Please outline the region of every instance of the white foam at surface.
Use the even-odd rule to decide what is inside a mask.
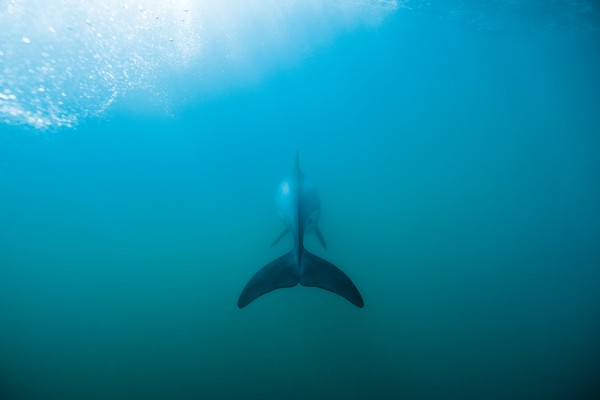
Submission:
[[[159,77],[180,71],[195,71],[191,76],[199,80],[224,79],[218,74],[230,66],[241,65],[256,73],[265,73],[266,69],[256,65],[268,57],[271,64],[276,64],[279,56],[293,51],[299,36],[311,45],[349,27],[376,23],[401,5],[396,0],[339,0],[335,1],[315,0],[206,0],[202,1],[184,0],[118,1],[36,0],[9,0],[0,4],[0,94],[0,122],[16,125],[28,125],[36,128],[73,127],[82,118],[102,113],[122,94],[134,89],[155,93],[153,86]]]

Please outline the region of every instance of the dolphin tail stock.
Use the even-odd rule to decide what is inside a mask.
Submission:
[[[344,298],[356,306],[360,308],[364,307],[364,301],[359,291],[350,278],[342,271],[332,263],[311,253],[307,249],[302,249],[300,281],[300,285],[307,286],[318,287],[337,294]]]
[[[298,284],[299,280],[298,270],[296,266],[297,262],[292,251],[269,263],[259,270],[248,282],[241,293],[237,304],[240,310],[259,297],[274,290],[281,288],[292,287]]]
[[[315,226],[314,231],[320,243],[324,249],[327,249],[327,245],[323,235],[319,228]],[[287,228],[272,242],[271,247],[273,247],[279,243],[290,231]]]

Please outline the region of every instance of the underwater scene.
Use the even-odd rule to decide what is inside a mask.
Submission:
[[[600,399],[600,3],[595,0],[137,0],[0,0],[0,400],[188,399],[499,399]]]

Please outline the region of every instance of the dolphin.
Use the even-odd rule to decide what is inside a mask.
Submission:
[[[348,276],[332,263],[313,254],[304,248],[304,234],[313,230],[316,234],[324,248],[325,243],[317,226],[318,219],[320,212],[320,202],[316,187],[304,174],[300,169],[299,156],[297,151],[294,172],[281,183],[278,189],[276,200],[279,210],[286,224],[287,228],[273,244],[277,243],[288,231],[292,234],[294,241],[294,246],[288,253],[270,262],[257,272],[248,282],[241,293],[237,304],[240,309],[245,307],[259,297],[276,289],[296,286],[299,283],[304,286],[318,287],[340,295],[357,307],[361,308],[365,305],[363,299],[357,288]]]
[[[310,216],[305,226],[304,231],[305,233],[314,232],[323,248],[328,249],[323,235],[318,226],[318,222],[320,214],[320,200],[315,186],[310,181],[306,180],[307,184],[310,185],[306,190],[311,192],[308,196],[310,201],[307,208]],[[284,210],[287,208],[286,202],[287,198],[284,194],[284,190],[287,191],[284,186],[285,184],[289,188],[288,178],[282,182],[277,193],[276,201],[280,215],[285,222],[286,226],[282,233],[272,242],[271,247],[273,247],[283,239],[290,231],[291,224],[287,214]]]

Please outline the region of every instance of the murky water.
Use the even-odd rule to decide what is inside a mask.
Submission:
[[[446,1],[362,2],[105,2],[92,5],[61,1],[53,5],[15,0],[0,2],[0,306],[0,394],[2,399],[268,398],[425,399],[590,399],[598,397],[600,314],[600,117],[599,11],[595,2]],[[352,278],[365,300],[361,310],[328,291],[300,286],[267,293],[240,311],[235,305],[241,290],[258,268],[292,248],[291,237],[269,247],[284,227],[275,207],[276,186],[292,171],[297,148],[304,171],[318,186],[322,204],[320,227],[329,245],[325,251],[312,233],[305,239],[308,250],[333,262]]]

